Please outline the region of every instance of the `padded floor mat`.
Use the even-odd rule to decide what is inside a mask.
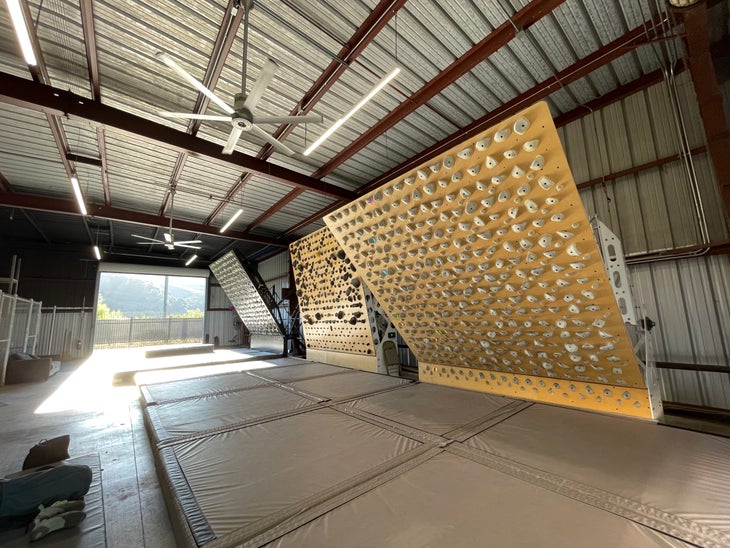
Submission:
[[[513,478],[461,457],[446,453],[437,456],[357,498],[306,524],[266,546],[279,548],[341,546],[368,548],[373,547],[458,547],[471,548],[480,546],[561,548],[572,547],[612,548],[619,547],[683,547],[688,545],[630,521]]]
[[[268,384],[264,380],[246,373],[228,373],[225,374],[194,378],[156,384],[140,386],[140,390],[143,402],[147,405],[156,403],[237,390],[261,386]]]
[[[730,532],[730,439],[706,435],[660,426],[656,424],[544,405],[535,405],[468,440],[467,444],[560,476],[599,488],[725,532]]]
[[[177,470],[167,467],[167,474],[190,488],[200,511],[197,517],[191,518],[188,511],[188,521],[197,524],[199,538],[206,538],[204,529],[217,538],[297,504],[342,482],[346,482],[369,469],[393,459],[418,446],[417,442],[328,408],[314,411],[177,444],[163,449],[167,453],[173,452]]]
[[[348,403],[348,405],[375,415],[386,417],[399,423],[417,428],[436,435],[443,435],[488,415],[509,404],[518,401],[509,398],[439,386],[432,384],[416,384],[400,389],[370,396]]]
[[[100,462],[98,453],[94,453],[65,460],[66,464],[83,465],[89,466],[92,471],[92,481],[89,491],[84,498],[86,518],[76,527],[55,532],[36,542],[30,543],[24,528],[17,528],[0,532],[0,545],[4,548],[19,548],[23,547],[46,548],[101,548],[106,546],[106,535]]]
[[[256,371],[256,375],[278,382],[289,382],[327,375],[352,372],[352,370],[345,368],[325,364],[316,362],[304,362],[300,364],[265,369]]]
[[[359,371],[355,371],[342,375],[334,375],[293,382],[288,386],[300,391],[327,399],[337,400],[350,398],[373,393],[407,384],[412,384],[412,381],[395,377]]]
[[[146,408],[146,415],[154,435],[154,441],[158,443],[173,438],[195,434],[214,429],[249,423],[269,416],[317,405],[315,401],[274,386],[264,386],[252,389],[205,396],[184,400],[160,403]]]

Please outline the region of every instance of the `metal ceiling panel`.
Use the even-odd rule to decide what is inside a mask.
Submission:
[[[30,79],[30,75],[23,60],[22,53],[15,36],[9,15],[6,9],[0,9],[0,70],[24,78]]]
[[[301,218],[306,218],[314,214],[333,203],[333,200],[323,196],[312,193],[302,193],[280,210],[283,212]]]
[[[177,157],[172,151],[145,142],[135,142],[124,136],[108,131],[106,139],[108,174],[110,182],[112,205],[119,208],[157,214],[168,186],[169,178]]]
[[[0,118],[3,122],[0,134],[0,171],[18,192],[37,193],[43,195],[72,199],[70,183],[63,167],[46,118],[43,114],[0,103]]]
[[[51,85],[68,90],[86,97],[91,97],[91,89],[89,84],[80,11],[78,2],[63,0],[50,0],[45,2],[37,1],[29,1],[30,13],[35,18],[36,30],[50,78]]]

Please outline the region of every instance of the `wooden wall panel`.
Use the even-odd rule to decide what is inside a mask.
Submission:
[[[290,249],[296,289],[299,301],[303,329],[309,356],[315,356],[320,361],[375,371],[376,365],[372,326],[369,322],[366,301],[360,277],[329,229],[325,227],[291,244]],[[358,359],[352,355],[358,355],[369,359]],[[340,352],[349,356],[337,356]]]
[[[355,267],[421,363],[580,382],[636,389],[627,403],[632,415],[652,416],[646,398],[633,395],[646,393],[643,377],[619,311],[596,244],[547,105],[541,102],[327,216],[325,221]],[[602,386],[586,393],[594,405],[579,405],[616,412],[600,395]],[[495,391],[490,385],[464,381],[464,388]],[[444,376],[421,374],[424,381],[443,382]],[[542,395],[529,391],[523,397],[540,400]]]

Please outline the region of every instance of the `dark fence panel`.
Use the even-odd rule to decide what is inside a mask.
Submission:
[[[115,319],[97,320],[96,325],[94,343],[94,348],[109,348],[133,346],[142,346],[158,344],[193,343],[202,341],[203,318],[173,318],[145,319],[126,318],[124,319]]]

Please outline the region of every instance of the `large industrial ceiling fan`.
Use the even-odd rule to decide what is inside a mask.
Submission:
[[[290,156],[295,153],[292,149],[259,127],[259,124],[273,124],[322,123],[322,117],[318,115],[276,116],[256,116],[255,110],[263,94],[271,82],[278,68],[277,63],[268,58],[248,93],[246,93],[248,42],[249,12],[253,8],[254,0],[237,0],[239,9],[245,9],[244,22],[242,79],[242,91],[234,96],[234,107],[230,106],[186,71],[165,53],[159,51],[157,55],[164,63],[226,112],[228,116],[170,112],[165,111],[158,113],[164,117],[216,121],[229,121],[233,127],[222,152],[226,154],[231,154],[243,132],[250,132],[258,136],[282,152]]]
[[[202,244],[201,240],[176,241],[173,232],[173,219],[174,203],[175,189],[170,189],[170,220],[168,232],[163,234],[164,239],[162,240],[134,234],[131,236],[146,241],[135,242],[139,245],[165,245],[169,250],[173,250],[177,247],[196,249],[200,249],[202,248],[191,244]]]

